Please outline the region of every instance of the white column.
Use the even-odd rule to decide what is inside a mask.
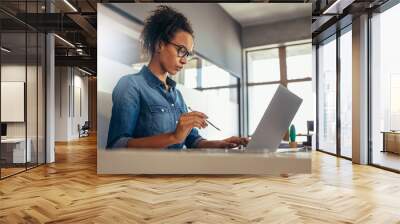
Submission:
[[[313,120],[314,122],[314,129],[312,137],[312,146],[311,146],[313,150],[316,150],[316,130],[317,118],[316,120],[317,114],[316,115],[317,110],[316,107],[317,103],[316,101],[317,87],[316,83],[317,77],[316,78],[317,72],[317,50],[316,45],[312,45],[312,83],[313,101],[313,106],[314,104],[313,110],[315,113]]]
[[[352,93],[353,97],[352,106],[352,144],[353,148],[352,153],[352,159],[354,163],[363,164],[368,164],[368,38],[368,15],[362,15],[353,20],[352,29],[353,32],[352,37],[352,53],[353,51],[352,60],[353,64],[352,69],[353,76],[352,81]]]
[[[247,75],[247,65],[246,52],[244,49],[242,52],[242,65],[243,63],[242,70],[242,75],[240,81],[240,109],[241,117],[240,115],[241,128],[241,132],[246,138],[249,134],[247,130],[248,130],[248,121],[247,116],[248,106],[247,108],[248,102],[248,97],[247,93],[248,87],[246,86],[248,73]]]
[[[46,59],[47,63],[46,72],[46,147],[46,163],[51,163],[55,161],[55,147],[54,143],[55,127],[55,49],[54,34],[46,34]]]

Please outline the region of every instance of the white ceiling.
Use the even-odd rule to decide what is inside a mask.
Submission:
[[[243,27],[257,25],[274,23],[307,17],[310,17],[310,24],[311,22],[311,3],[249,3],[219,3],[220,6],[234,19]]]

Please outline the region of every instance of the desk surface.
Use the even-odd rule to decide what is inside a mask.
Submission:
[[[296,134],[296,136],[312,136],[314,134],[306,134],[298,133],[300,134]]]
[[[6,139],[1,139],[1,143],[17,143],[24,142],[25,140],[25,138],[4,138]],[[27,140],[29,141],[30,139],[28,138]]]
[[[311,152],[301,152],[289,153],[285,152],[263,153],[241,153],[231,152],[219,149],[204,149],[201,151],[150,151],[147,149],[139,150],[125,149],[109,150],[99,149],[97,156],[98,165],[97,170],[98,174],[259,174],[263,175],[267,174],[298,173],[311,173]]]
[[[381,131],[381,133],[387,134],[385,133],[392,134],[400,134],[400,131]]]

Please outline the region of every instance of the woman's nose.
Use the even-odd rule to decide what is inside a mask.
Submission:
[[[180,61],[183,65],[187,63],[187,57],[182,57]]]

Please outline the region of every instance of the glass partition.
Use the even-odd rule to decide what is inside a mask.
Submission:
[[[0,18],[9,21],[9,23],[1,23],[0,32],[0,37],[1,55],[0,60],[1,74],[0,78],[1,84],[0,88],[1,92],[0,106],[1,116],[0,172],[0,179],[36,166],[45,162],[45,61],[45,35],[39,31],[3,13],[0,13]],[[43,12],[44,1],[26,2],[19,1],[17,5],[16,1],[0,2],[0,6],[12,10],[17,13],[39,13]]]
[[[26,117],[26,80],[27,70],[26,61],[27,57],[26,46],[26,32],[3,33],[1,35],[1,83],[1,117],[2,129],[1,152],[2,166],[1,175],[4,177],[26,170],[26,161],[30,162],[30,150],[27,151],[27,143],[26,136],[27,132]]]

